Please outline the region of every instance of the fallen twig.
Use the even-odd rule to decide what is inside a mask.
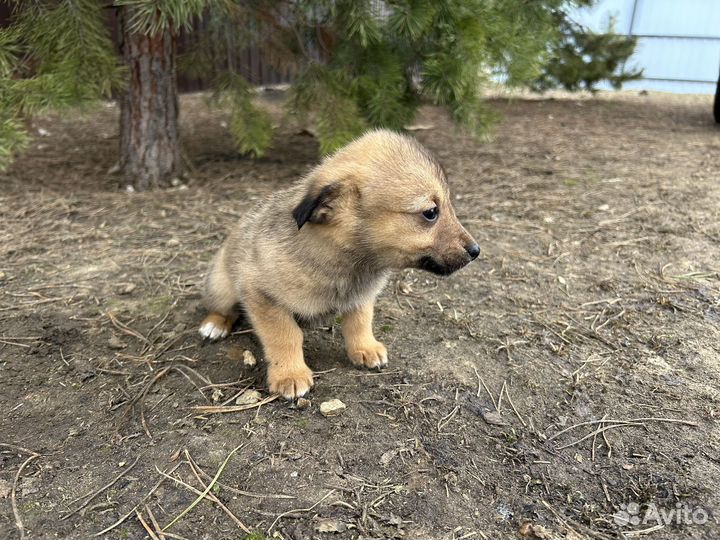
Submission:
[[[630,423],[650,422],[652,421],[661,422],[678,423],[695,427],[699,424],[695,422],[679,419],[656,417],[649,417],[635,418],[627,420],[622,420],[606,419],[603,416],[603,419],[583,422],[570,426],[550,436],[547,440],[550,441],[567,432],[576,428],[589,425],[593,425],[603,423],[625,424]]]
[[[513,402],[507,389],[506,387],[505,389],[505,393],[507,397],[509,403],[513,411],[523,426],[523,427],[527,427],[527,425],[525,421],[518,411]]]
[[[140,456],[138,455],[133,463],[123,471],[110,482],[99,489],[95,491],[82,496],[75,499],[68,504],[69,506],[82,499],[87,497],[84,503],[74,510],[60,517],[60,521],[64,521],[84,508],[96,497],[100,494],[114,485],[119,480],[134,468],[137,463],[138,463]]]
[[[135,513],[138,519],[143,527],[151,538],[153,540],[159,540],[158,536],[155,533],[150,527],[144,519],[142,515],[138,509],[136,507],[135,512]]]
[[[329,492],[309,508],[297,509],[290,510],[279,514],[268,528],[266,532],[269,534],[281,518],[291,514],[303,512],[309,512],[313,510],[326,499],[335,492],[335,489],[331,489]]]
[[[15,520],[15,523],[20,535],[21,540],[25,539],[25,533],[24,526],[19,509],[18,509],[16,496],[19,479],[24,468],[32,461],[41,455],[33,452],[32,455],[25,460],[21,465],[15,475],[11,491],[11,504]]]
[[[218,481],[215,483],[222,488],[236,494],[253,498],[266,499],[264,498],[279,499],[295,499],[298,497],[284,494],[266,494],[250,492],[238,489]],[[212,479],[212,477],[203,470],[186,451],[186,457],[192,465],[194,469],[198,471],[200,475],[208,479]]]
[[[134,506],[125,514],[112,524],[104,529],[92,535],[94,537],[102,536],[114,529],[124,522],[129,517],[133,514],[140,504],[144,504],[147,499],[155,492],[166,479],[165,477],[162,477],[144,497],[139,503]],[[176,463],[170,471],[163,474],[170,475],[183,463]],[[172,536],[168,533],[163,533],[168,536]]]
[[[256,408],[276,400],[280,396],[273,395],[253,404],[230,406],[194,406],[190,408],[198,413],[205,414],[228,413],[243,411]]]
[[[489,389],[480,375],[477,369],[473,365],[473,370],[474,370],[479,382],[485,390],[489,396],[494,407],[497,411],[498,406],[493,395]],[[480,398],[480,385],[478,388],[476,396]]]
[[[219,478],[230,459],[243,445],[239,445],[232,450],[225,459],[218,469],[215,475],[204,491],[184,510],[179,514],[168,524],[162,528],[163,533],[194,508],[200,501],[206,497]]]

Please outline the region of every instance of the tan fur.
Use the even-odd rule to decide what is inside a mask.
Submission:
[[[202,322],[201,333],[208,338],[225,337],[241,304],[262,344],[268,365],[268,389],[291,399],[305,394],[313,385],[312,373],[303,360],[302,346],[303,334],[297,322],[337,313],[343,316],[342,330],[349,359],[357,365],[373,368],[387,365],[387,350],[372,334],[373,305],[391,270],[416,267],[447,274],[461,267],[477,255],[468,255],[468,247],[475,242],[455,217],[444,172],[429,152],[413,139],[383,129],[367,133],[325,160],[291,188],[271,195],[235,227],[211,263],[205,286],[204,301],[211,314]],[[434,225],[422,218],[422,211],[438,206],[440,214]]]

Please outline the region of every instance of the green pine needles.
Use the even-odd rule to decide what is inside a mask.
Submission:
[[[0,30],[0,170],[7,166],[15,153],[23,148],[29,140],[25,123],[30,116],[47,110],[82,105],[110,95],[112,89],[121,86],[123,79],[121,68],[105,25],[102,3],[92,0],[69,0],[49,2],[38,1],[14,1],[13,24]]]
[[[495,118],[484,105],[481,91],[494,79],[513,85],[591,87],[600,78],[608,78],[631,53],[635,43],[611,34],[577,34],[577,28],[567,25],[566,11],[569,5],[586,4],[592,0],[114,0],[14,0],[13,24],[0,30],[0,168],[27,143],[26,120],[40,111],[88,103],[122,89],[125,76],[105,22],[107,9],[126,9],[130,31],[148,34],[198,31],[195,22],[202,18],[201,33],[194,38],[195,47],[177,61],[190,74],[216,80],[215,101],[230,112],[228,128],[240,152],[257,157],[264,155],[272,143],[273,127],[269,114],[255,105],[252,84],[236,72],[232,58],[250,44],[259,47],[270,61],[280,67],[292,66],[296,77],[286,104],[288,113],[315,128],[322,154],[331,152],[371,127],[387,127],[400,130],[412,122],[421,103],[430,103],[446,107],[451,117],[471,135],[486,137]],[[591,56],[597,64],[579,66],[577,57]],[[608,79],[619,84],[629,76],[623,72]],[[577,82],[568,82],[567,73],[571,73]]]
[[[536,90],[541,91],[553,88],[563,88],[570,91],[585,90],[595,93],[598,82],[607,81],[614,89],[620,89],[625,82],[641,78],[643,73],[642,69],[626,69],[626,63],[634,51],[637,43],[637,37],[615,34],[612,20],[606,33],[596,33],[563,16],[560,25],[562,39],[553,46],[553,53],[543,73],[531,86]]]

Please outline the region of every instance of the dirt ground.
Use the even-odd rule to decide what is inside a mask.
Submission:
[[[379,299],[375,329],[390,351],[390,367],[381,373],[356,370],[344,357],[336,325],[306,331],[306,359],[318,376],[308,410],[267,398],[261,360],[255,368],[242,363],[245,349],[261,359],[262,351],[244,323],[225,341],[204,345],[195,331],[202,316],[198,283],[227,229],[263,195],[292,182],[316,161],[317,144],[293,126],[281,125],[270,157],[254,161],[237,156],[223,127],[223,113],[208,110],[199,96],[184,97],[182,127],[190,173],[184,184],[159,193],[127,194],[110,173],[117,144],[116,108],[37,119],[32,129],[45,131],[0,180],[0,538],[91,537],[152,538],[448,538],[695,538],[720,536],[720,272],[720,131],[711,119],[711,97],[627,94],[594,98],[496,98],[490,104],[505,116],[492,143],[480,144],[456,130],[439,110],[424,109],[416,136],[439,156],[450,176],[458,215],[483,248],[480,259],[448,279],[410,270],[397,275]],[[264,400],[244,410],[222,414],[192,407],[234,405],[239,392],[256,389]],[[335,398],[348,405],[343,415],[327,418],[319,413],[320,402]]]

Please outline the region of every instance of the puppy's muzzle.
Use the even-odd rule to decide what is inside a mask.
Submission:
[[[479,245],[473,242],[465,247],[465,253],[450,260],[446,260],[440,261],[431,256],[425,256],[420,259],[418,265],[420,269],[425,270],[438,275],[449,275],[460,269],[479,256],[480,250]]]

